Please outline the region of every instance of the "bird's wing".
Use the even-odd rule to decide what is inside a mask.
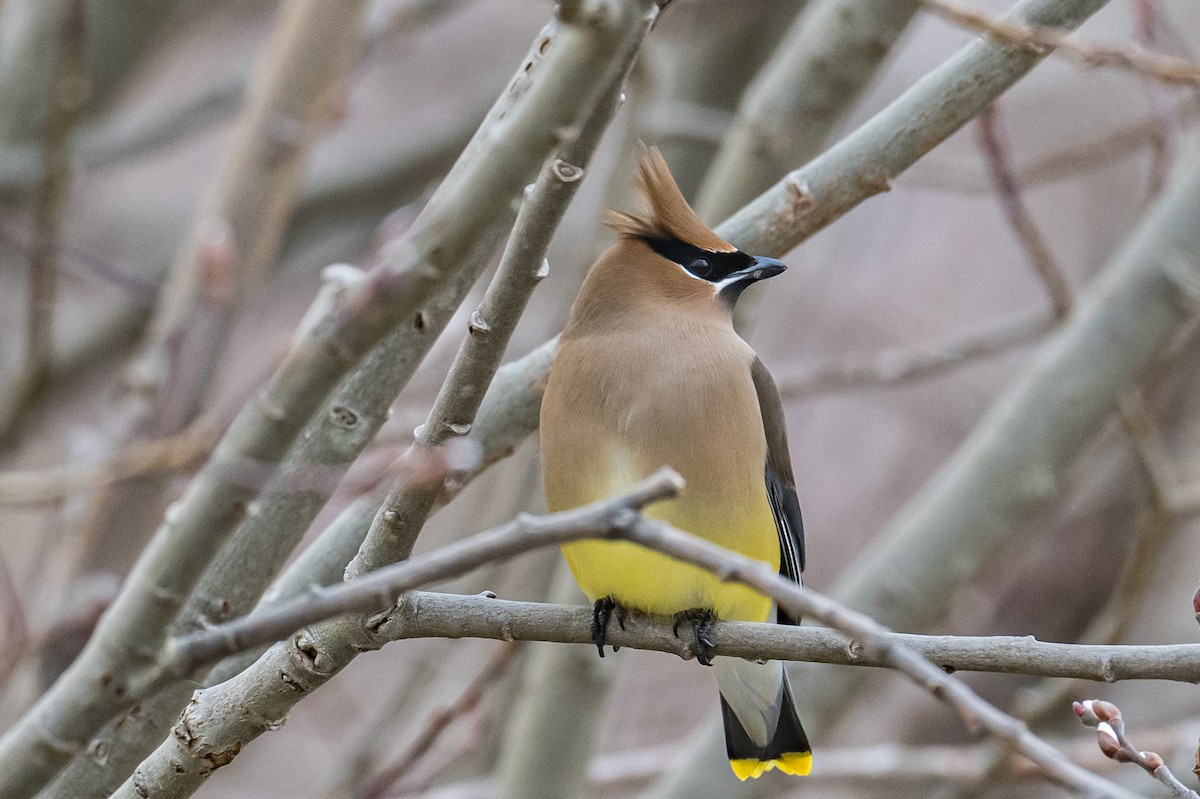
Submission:
[[[791,580],[802,583],[801,574],[805,566],[803,525],[788,448],[785,419],[779,394],[772,376],[761,360],[756,357],[751,367],[751,373],[756,390],[763,422],[767,448],[765,475],[767,494],[775,520],[780,544],[780,573]],[[779,611],[778,622],[794,624],[800,622]]]

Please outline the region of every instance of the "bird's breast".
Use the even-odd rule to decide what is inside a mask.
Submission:
[[[674,335],[640,336],[633,342],[612,336],[566,340],[561,345],[543,401],[542,426],[543,467],[547,501],[551,510],[565,509],[601,499],[626,488],[665,465],[677,469],[687,484],[680,498],[653,506],[647,513],[709,540],[779,567],[778,540],[764,485],[765,440],[750,368],[752,353],[740,339],[703,335],[703,331],[676,331]],[[699,571],[625,543],[587,542],[563,548],[581,586],[593,599],[609,595],[627,605],[655,613],[671,613],[693,607],[714,607],[725,618],[766,619],[771,604],[750,590],[726,585]]]

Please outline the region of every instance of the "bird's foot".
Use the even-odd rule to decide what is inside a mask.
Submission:
[[[679,638],[679,628],[686,623],[690,625],[693,638],[691,646],[699,663],[706,666],[712,666],[711,650],[716,646],[710,637],[716,620],[715,614],[711,608],[694,608],[674,614],[672,631],[675,636]]]
[[[610,597],[605,597],[595,602],[593,608],[593,619],[591,629],[591,636],[601,658],[605,656],[604,648],[606,644],[608,625],[614,616],[622,630],[624,630],[627,613],[626,609]],[[613,652],[620,650],[618,646],[613,646]]]

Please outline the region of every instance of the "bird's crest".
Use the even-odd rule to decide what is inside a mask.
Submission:
[[[607,224],[624,238],[668,240],[673,239],[711,252],[735,252],[736,248],[724,240],[703,223],[688,204],[670,172],[666,162],[658,148],[642,145],[638,181],[639,196],[646,211],[641,215],[610,210]]]

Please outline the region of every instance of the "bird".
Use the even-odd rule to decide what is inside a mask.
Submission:
[[[550,511],[565,510],[609,497],[667,465],[681,473],[686,485],[678,497],[647,508],[645,514],[771,566],[798,583],[804,568],[803,528],[780,397],[769,370],[733,328],[733,307],[747,286],[782,273],[787,267],[774,258],[745,254],[704,225],[683,197],[659,149],[642,145],[637,184],[643,210],[637,213],[610,211],[607,223],[619,237],[589,268],[562,333],[545,388],[540,416],[544,492]],[[730,768],[739,779],[755,778],[772,769],[799,775],[809,774],[813,758],[782,663],[710,656],[712,626],[717,619],[797,624],[761,593],[628,542],[584,540],[561,547],[574,579],[593,604],[592,638],[602,658],[609,621],[622,623],[629,612],[673,619],[675,633],[690,628],[697,661],[712,666],[718,687]]]

